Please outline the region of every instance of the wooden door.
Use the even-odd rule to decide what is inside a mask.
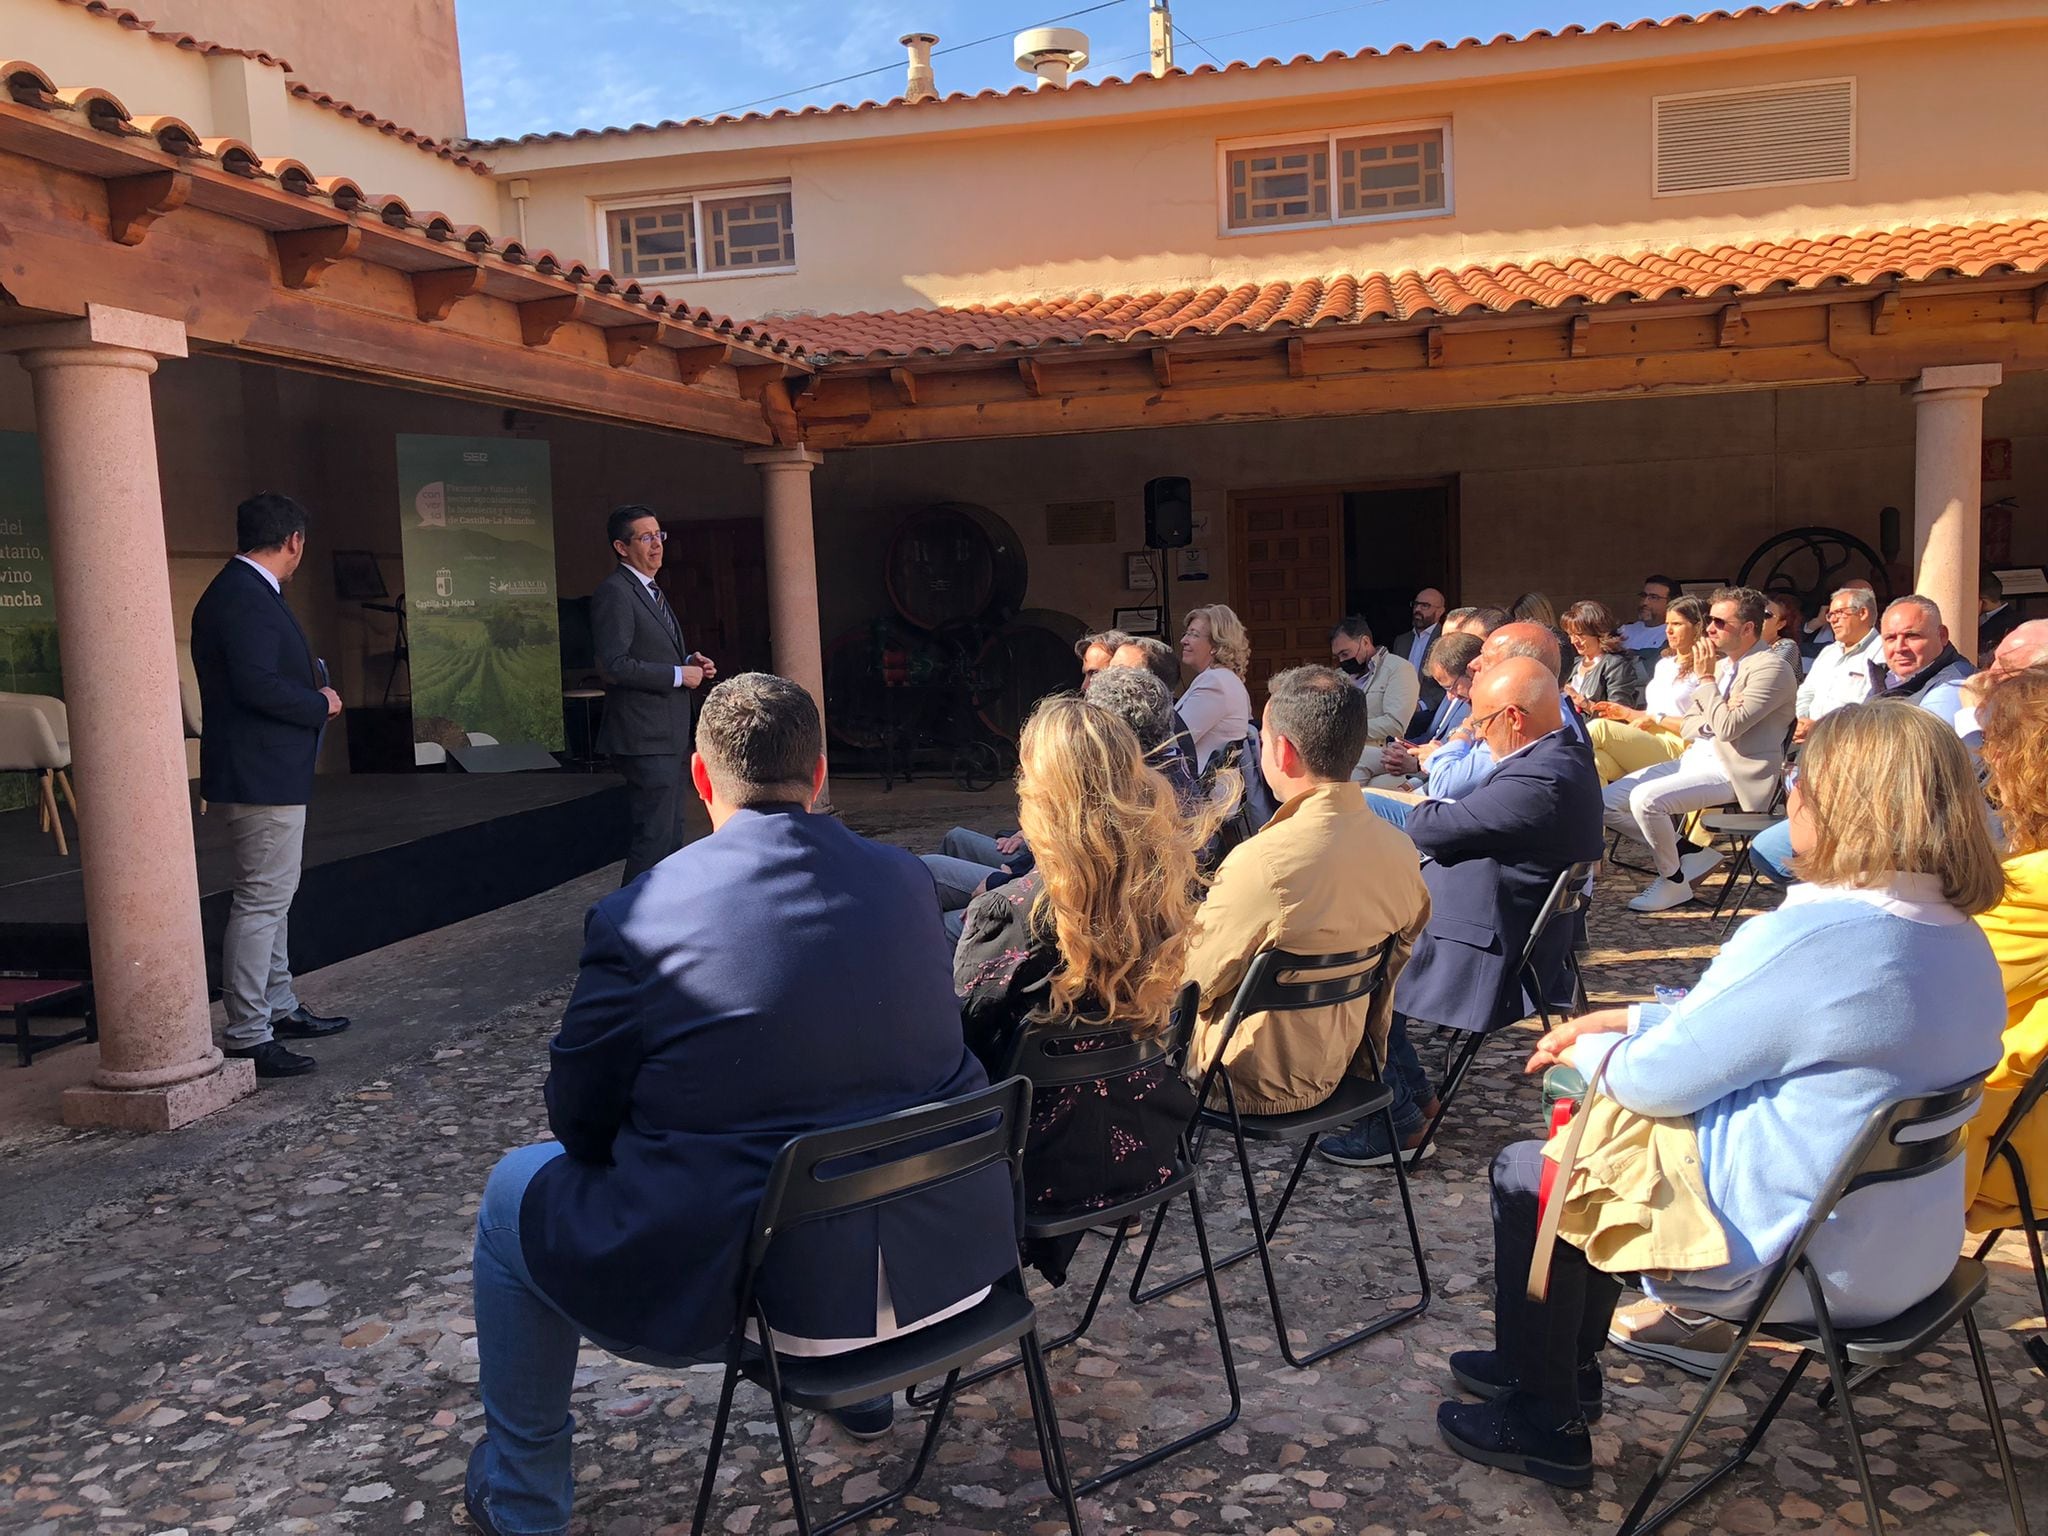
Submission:
[[[714,659],[723,677],[751,670],[772,671],[763,524],[759,518],[671,522],[664,525],[669,537],[664,559],[663,584],[682,625],[687,646]]]
[[[1342,494],[1337,491],[1250,492],[1232,497],[1230,511],[1232,538],[1232,604],[1247,627],[1252,654],[1247,681],[1256,709],[1262,704],[1265,684],[1274,673],[1305,663],[1329,664],[1329,631],[1343,614]]]

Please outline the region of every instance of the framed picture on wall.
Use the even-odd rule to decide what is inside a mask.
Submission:
[[[1154,552],[1148,551],[1126,552],[1126,588],[1131,591],[1143,592],[1156,590],[1158,583],[1157,569],[1154,564]]]
[[[1162,612],[1155,607],[1116,608],[1113,613],[1113,627],[1133,636],[1155,636],[1162,633]]]

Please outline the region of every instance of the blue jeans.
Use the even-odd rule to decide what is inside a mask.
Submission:
[[[572,1447],[574,1420],[569,1410],[580,1340],[588,1336],[597,1347],[658,1367],[675,1368],[701,1362],[657,1356],[589,1334],[537,1288],[523,1259],[519,1231],[520,1205],[527,1186],[540,1168],[564,1152],[557,1142],[519,1146],[502,1157],[489,1177],[478,1213],[473,1273],[480,1381],[488,1436],[471,1453],[468,1493],[505,1536],[559,1536],[568,1530],[573,1502]]]
[[[1750,844],[1750,862],[1768,880],[1780,887],[1787,887],[1794,881],[1789,866],[1793,853],[1789,819],[1779,823],[1757,835]]]
[[[1407,1017],[1396,1011],[1391,1023],[1382,1078],[1393,1093],[1393,1117],[1397,1134],[1404,1140],[1421,1130],[1427,1121],[1423,1109],[1435,1096],[1434,1086],[1410,1038]]]
[[[1367,808],[1392,825],[1405,830],[1415,803],[1366,790],[1363,796]]]

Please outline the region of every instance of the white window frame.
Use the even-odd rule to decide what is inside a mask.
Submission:
[[[1718,88],[1700,91],[1654,94],[1649,102],[1651,151],[1649,170],[1650,194],[1653,200],[1742,192],[1769,191],[1780,188],[1856,181],[1860,171],[1860,77],[1852,75],[1763,82],[1756,85]],[[1791,181],[1743,182],[1665,192],[1657,190],[1658,167],[1661,162],[1661,126],[1659,109],[1662,103],[1731,95],[1766,89],[1787,89],[1847,84],[1849,88],[1849,171],[1844,175],[1806,177]]]
[[[1217,141],[1216,184],[1218,233],[1221,238],[1242,238],[1299,231],[1452,217],[1456,210],[1452,118],[1441,117],[1345,126],[1331,129],[1265,133],[1259,136]],[[1442,172],[1445,190],[1444,207],[1346,216],[1336,213],[1339,201],[1336,183],[1337,145],[1340,140],[1363,136],[1402,134],[1438,129],[1442,137]],[[1329,158],[1331,212],[1327,217],[1239,228],[1230,223],[1230,157],[1234,152],[1312,143],[1319,138],[1324,141]]]
[[[696,273],[639,276],[617,271],[619,278],[640,283],[642,287],[791,274],[799,270],[797,263],[704,271],[708,255],[704,216],[704,202],[773,194],[788,195],[791,200],[791,228],[794,233],[795,215],[793,183],[788,180],[672,189],[593,201],[600,268],[615,271],[609,223],[614,214],[687,202],[691,207],[694,246],[701,267]]]

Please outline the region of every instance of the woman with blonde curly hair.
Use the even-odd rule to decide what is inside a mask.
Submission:
[[[1190,816],[1163,775],[1147,764],[1136,735],[1120,717],[1079,697],[1064,694],[1042,701],[1022,731],[1018,777],[1019,822],[1037,861],[1032,872],[982,895],[969,907],[953,967],[967,1041],[993,1077],[1005,1074],[1023,1032],[1101,1024],[1134,1038],[1150,1039],[1169,1029],[1172,1003],[1182,984],[1189,931],[1200,892],[1195,858],[1222,816],[1213,806]],[[1062,1089],[1034,1100],[1025,1167],[1026,1195],[1034,1211],[1076,1212],[1115,1204],[1161,1185],[1172,1174],[1174,1148],[1194,1109],[1192,1094],[1172,1065],[1162,1062],[1130,1074]],[[1026,1257],[1055,1279],[1062,1278],[1074,1241]]]
[[[1249,640],[1242,622],[1229,606],[1216,604],[1190,610],[1181,643],[1181,660],[1193,675],[1178,704],[1178,712],[1195,743],[1197,772],[1204,768],[1219,751],[1244,739],[1251,725],[1251,704],[1245,680],[1249,664]]]
[[[1978,709],[1983,733],[1981,756],[2006,837],[2005,894],[1997,905],[1976,917],[2000,964],[2008,1007],[2001,1060],[1986,1080],[1983,1105],[1970,1130],[1968,1226],[1975,1231],[1992,1231],[2012,1226],[2018,1221],[2017,1190],[2008,1164],[1984,1168],[1985,1149],[2031,1077],[2048,1067],[2048,667],[2034,666],[1995,681]],[[2048,1194],[2048,1103],[2042,1103],[2019,1125],[2013,1138],[2039,1213]]]

